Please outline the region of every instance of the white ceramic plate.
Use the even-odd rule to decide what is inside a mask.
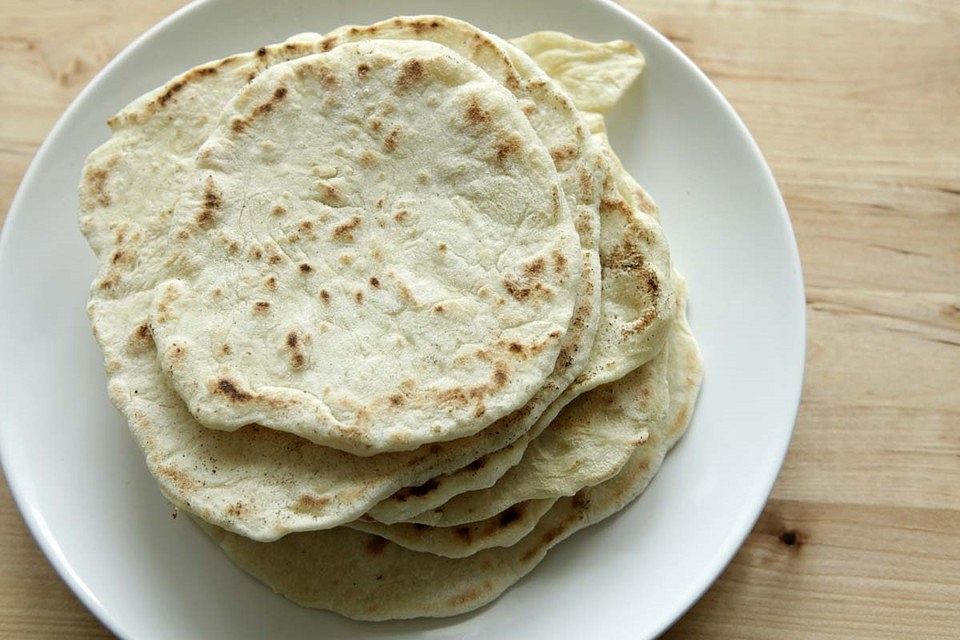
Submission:
[[[661,632],[696,600],[729,561],[753,525],[775,480],[789,441],[800,394],[805,344],[804,300],[799,260],[788,217],[770,171],[742,122],[705,76],[667,40],[620,8],[601,0],[523,0],[499,7],[486,2],[254,0],[213,0],[189,6],[155,27],[118,56],[78,97],[41,147],[13,203],[0,242],[0,448],[11,490],[42,549],[79,598],[118,635],[130,638],[206,638],[397,637],[424,631],[427,637],[601,637],[648,638]],[[594,40],[621,38],[636,41],[647,57],[647,70],[609,121],[610,136],[626,165],[658,201],[677,265],[689,281],[691,322],[704,354],[707,376],[692,425],[643,496],[618,516],[580,533],[553,550],[541,566],[489,607],[452,619],[379,624],[354,623],[333,614],[297,608],[235,568],[187,518],[171,519],[171,509],[159,494],[122,419],[108,401],[101,356],[91,334],[84,309],[96,262],[78,230],[76,187],[85,155],[108,137],[104,120],[132,99],[194,64],[276,41],[305,30],[324,31],[346,23],[367,23],[398,14],[442,12],[505,36],[552,28]]]

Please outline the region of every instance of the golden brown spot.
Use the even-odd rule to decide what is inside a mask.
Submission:
[[[515,342],[511,342],[509,346],[509,350],[514,353],[523,353],[523,346],[519,343]]]
[[[214,221],[214,215],[210,210],[204,209],[197,214],[196,220],[199,226],[203,229],[209,229],[212,225]]]
[[[285,207],[281,205],[275,205],[271,211],[272,215],[277,216],[281,216],[287,213],[287,211]]]
[[[632,218],[633,212],[627,202],[622,199],[609,199],[605,198],[601,199],[600,206],[601,211],[610,212],[616,212],[628,219]]]
[[[106,189],[106,184],[108,176],[108,172],[103,169],[92,169],[87,174],[87,179],[88,187],[92,194],[97,205],[104,207],[111,205],[111,198]]]
[[[276,254],[272,254],[268,259],[268,263],[272,265],[274,265],[278,264],[282,261],[282,257],[280,255]]]
[[[162,465],[157,468],[158,473],[173,482],[180,491],[186,492],[196,488],[198,483],[194,478],[178,467],[167,465]]]
[[[305,363],[305,358],[302,353],[297,352],[292,355],[291,359],[291,363],[294,369],[298,369],[302,368]]]
[[[557,274],[561,274],[565,273],[567,265],[567,258],[558,250],[554,250],[553,255],[554,269]]]
[[[509,371],[506,364],[502,362],[497,362],[494,367],[493,380],[495,388],[501,388],[507,384]]]
[[[366,63],[362,63],[357,66],[357,73],[358,77],[362,78],[366,77],[370,70],[370,65]]]
[[[438,245],[438,249],[441,253],[446,252],[447,248],[446,244],[442,242],[441,241]]]
[[[286,342],[287,346],[291,348],[296,348],[298,344],[298,335],[294,332],[292,332],[287,335]]]
[[[563,333],[559,330],[555,330],[548,333],[549,337],[554,338],[559,338],[562,334]]]
[[[377,132],[382,128],[382,122],[378,119],[374,119],[369,120],[369,125],[372,131]]]
[[[256,301],[253,306],[253,312],[256,314],[263,314],[269,311],[270,303],[266,301]]]
[[[532,278],[543,275],[544,269],[545,261],[542,257],[538,257],[531,262],[523,266],[522,270],[524,275],[528,278]]]
[[[221,378],[216,383],[214,393],[225,395],[232,401],[237,402],[246,402],[253,399],[253,396],[247,392],[239,390],[234,382],[226,378]]]
[[[362,221],[361,217],[355,215],[349,220],[340,223],[333,228],[332,235],[333,240],[344,242],[354,242],[354,237],[353,232],[359,227]]]
[[[110,289],[119,284],[120,277],[118,273],[113,273],[101,280],[99,287],[101,289],[106,290]]]
[[[438,304],[433,307],[433,311],[437,313],[442,314],[445,312],[445,308],[442,304]]]
[[[646,292],[652,297],[656,297],[660,291],[660,283],[656,272],[648,266],[642,252],[631,242],[627,241],[620,245],[605,261],[604,267],[608,269],[623,271],[633,274],[642,280]]]
[[[276,276],[269,276],[264,283],[266,288],[270,290],[275,291],[278,286],[278,282]]]
[[[321,200],[326,205],[337,206],[344,203],[344,198],[342,192],[335,185],[327,184],[319,184]]]
[[[165,92],[156,99],[157,104],[162,107],[184,88],[186,84],[184,81],[180,80],[173,83],[174,84],[169,85]]]
[[[243,132],[249,124],[247,120],[242,117],[237,116],[233,118],[230,125],[231,129],[234,133],[239,134]]]
[[[400,74],[396,80],[395,85],[395,92],[400,93],[404,92],[408,90],[422,79],[424,75],[424,68],[423,64],[420,60],[415,59],[406,61],[402,66]]]
[[[294,509],[297,511],[316,511],[321,510],[329,504],[331,500],[328,496],[318,496],[310,494],[304,494],[299,496],[295,504]]]
[[[255,107],[250,117],[259,117],[265,115],[269,113],[274,109],[274,103],[271,99],[271,101],[261,104]]]
[[[154,342],[151,329],[148,324],[144,323],[137,327],[131,335],[128,341],[128,348],[137,353],[154,347]]]
[[[242,502],[238,502],[228,506],[227,511],[227,515],[235,518],[239,518],[243,514],[244,508]]]
[[[322,51],[327,52],[331,50],[335,45],[338,39],[334,36],[330,36],[323,39],[320,44]]]
[[[476,95],[472,95],[469,99],[465,115],[465,119],[469,124],[478,125],[488,122],[491,116],[489,112],[481,107],[478,97]]]
[[[389,401],[392,406],[397,407],[402,406],[405,402],[405,397],[401,394],[393,394],[389,397]]]
[[[475,408],[474,413],[473,412],[474,417],[479,418],[484,415],[486,411],[486,407],[483,403],[479,403]]]
[[[393,213],[393,219],[398,223],[403,223],[409,216],[409,212],[405,210],[401,210]]]
[[[261,249],[257,247],[251,248],[251,257],[255,260],[259,261],[263,256]]]
[[[468,396],[464,389],[457,387],[454,388],[443,390],[437,393],[437,399],[440,404],[446,404],[450,403],[465,407],[469,402]]]
[[[360,162],[362,166],[369,167],[373,166],[376,162],[376,157],[371,151],[366,150],[361,153],[360,158]]]
[[[344,254],[339,256],[338,260],[342,265],[347,266],[351,265],[354,260],[353,256],[349,254]]]
[[[529,118],[530,117],[537,113],[537,106],[531,103],[523,105],[522,109],[523,113]]]
[[[229,344],[223,344],[220,349],[221,354],[227,356],[231,355],[232,353],[232,349]]]
[[[473,602],[479,598],[480,594],[476,588],[471,587],[462,592],[451,597],[447,601],[448,606],[453,607],[458,607]]]
[[[522,148],[522,140],[515,134],[511,134],[498,142],[495,147],[496,151],[496,157],[498,164],[504,164],[511,155],[519,153]]]
[[[298,223],[298,227],[301,231],[305,232],[309,232],[313,230],[313,222],[309,219],[303,219]]]
[[[319,294],[321,299],[324,303],[329,304],[330,302],[331,297],[328,291],[324,290],[320,290]]]
[[[393,128],[384,140],[383,145],[384,150],[388,152],[393,152],[397,147],[400,132],[399,128]]]
[[[551,291],[541,283],[536,282],[531,286],[523,285],[511,277],[505,277],[502,281],[504,287],[511,296],[516,300],[522,302],[532,297],[547,297],[551,295]]]
[[[559,165],[577,157],[578,153],[577,147],[570,145],[563,145],[561,146],[550,149],[550,154],[555,164]]]
[[[376,288],[380,288],[380,282],[377,277],[372,277],[369,279],[369,283],[372,287]]]
[[[256,52],[257,57],[264,57],[267,55],[267,51],[265,47],[260,47]]]
[[[354,298],[357,304],[362,304],[363,302],[364,295],[362,291],[356,291],[354,295]]]
[[[318,75],[324,88],[328,90],[334,89],[339,83],[339,82],[335,74],[324,64],[318,63],[312,68]]]
[[[592,199],[593,193],[593,181],[588,171],[582,166],[581,166],[578,173],[581,196],[584,200],[588,200]]]
[[[307,263],[303,263],[299,265],[299,271],[303,274],[309,274],[313,269],[311,265]]]
[[[429,23],[424,20],[416,20],[410,25],[416,34],[420,35],[429,29],[436,29],[440,24],[436,21],[429,22]]]
[[[236,241],[230,241],[228,245],[228,252],[230,255],[234,255],[239,252],[240,247],[239,243]]]
[[[508,293],[517,301],[523,301],[530,297],[531,290],[527,287],[523,287],[514,279],[508,277],[503,279],[503,284]]]

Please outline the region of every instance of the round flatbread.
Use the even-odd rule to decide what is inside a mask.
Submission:
[[[199,150],[195,190],[180,197],[171,226],[168,276],[156,289],[150,323],[161,365],[194,416],[205,426],[232,431],[253,422],[359,455],[413,449],[422,444],[471,435],[529,401],[552,371],[575,308],[580,274],[580,243],[551,158],[513,96],[472,63],[433,42],[378,40],[344,44],[326,52],[275,65],[247,85],[224,107],[219,125]]]

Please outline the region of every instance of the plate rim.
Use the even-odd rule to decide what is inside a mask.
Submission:
[[[773,194],[780,224],[785,233],[789,252],[783,258],[789,265],[794,288],[800,300],[784,300],[784,306],[797,305],[794,311],[799,317],[799,345],[798,385],[782,403],[791,405],[789,428],[783,429],[775,454],[771,454],[768,464],[776,463],[763,494],[764,499],[745,511],[745,515],[731,524],[731,532],[708,566],[700,571],[700,579],[694,582],[683,596],[676,599],[678,605],[651,628],[660,636],[695,605],[716,581],[742,547],[766,506],[780,473],[796,427],[806,372],[808,330],[803,271],[795,232],[783,197],[772,171],[757,142],[738,113],[710,78],[674,43],[638,16],[611,0],[587,0],[595,4],[604,6],[666,48],[705,86],[722,109],[727,120],[734,125],[761,167],[761,177],[767,188]],[[120,50],[82,89],[55,122],[32,158],[17,188],[0,231],[0,264],[3,264],[12,233],[10,229],[25,215],[21,203],[48,153],[51,144],[89,95],[96,92],[107,75],[129,55],[174,22],[184,19],[201,7],[218,0],[193,0],[153,25]],[[7,473],[10,446],[4,430],[0,427],[0,468],[6,479],[9,492],[32,537],[60,578],[91,613],[110,631],[120,638],[132,638],[76,572],[47,525],[42,513],[26,501],[18,476]]]

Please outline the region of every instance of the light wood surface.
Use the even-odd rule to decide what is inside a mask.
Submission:
[[[792,446],[769,504],[741,552],[699,603],[667,634],[667,638],[960,638],[960,4],[952,0],[933,2],[627,0],[624,4],[674,41],[719,85],[752,130],[778,178],[797,233],[806,276],[809,349],[804,397]],[[76,92],[129,41],[182,3],[178,0],[2,1],[0,9],[0,221],[35,150]],[[30,537],[4,486],[0,491],[0,638],[92,638],[109,636],[61,582]]]

